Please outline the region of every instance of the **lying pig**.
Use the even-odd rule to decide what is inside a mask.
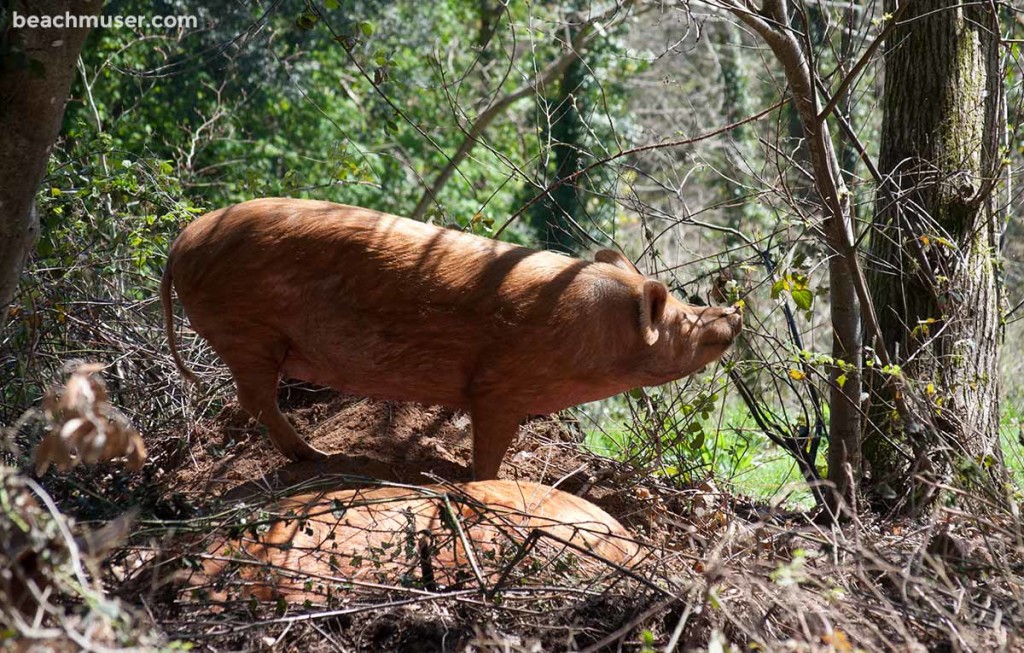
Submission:
[[[440,405],[470,411],[473,434],[473,473],[476,480],[494,479],[521,421],[529,415],[550,413],[642,386],[662,384],[686,376],[722,356],[742,328],[738,308],[694,308],[671,297],[664,283],[644,277],[625,256],[603,249],[592,262],[522,247],[357,207],[297,199],[259,199],[208,213],[185,228],[172,246],[162,281],[161,293],[171,353],[182,374],[194,381],[173,344],[172,283],[194,329],[209,342],[233,373],[240,404],[267,427],[275,447],[294,460],[318,459],[325,455],[304,441],[280,412],[276,397],[279,378],[286,376],[365,396]]]
[[[528,552],[532,562],[573,554],[578,564],[567,567],[577,572],[600,573],[605,560],[621,566],[640,563],[640,550],[620,523],[598,507],[574,495],[534,483],[494,480],[446,486],[384,487],[316,493],[288,498],[259,512],[258,525],[237,537],[214,537],[196,570],[186,574],[189,585],[217,601],[250,599],[324,603],[339,589],[369,583],[451,587],[465,579],[482,582],[492,588],[522,556],[525,542],[536,530],[541,534]],[[229,597],[226,587],[240,593]]]

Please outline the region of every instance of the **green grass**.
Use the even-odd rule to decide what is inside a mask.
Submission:
[[[1024,411],[1024,407],[1019,399],[1015,402],[1007,402],[1003,405],[1000,423],[1000,441],[1005,463],[1010,473],[1011,480],[1018,489],[1024,491]]]
[[[729,485],[735,492],[750,495],[757,498],[796,508],[809,508],[814,506],[814,501],[796,463],[791,456],[774,445],[768,445],[760,455],[760,460],[728,478]]]
[[[672,452],[664,452],[665,462],[682,470],[684,478],[701,481],[710,474],[720,486],[725,484],[734,492],[793,508],[808,508],[813,506],[813,500],[794,460],[786,453],[774,445],[756,428],[744,406],[728,406],[713,419],[720,425],[715,433],[710,435],[699,452],[683,452],[689,455],[676,455]],[[1013,482],[1018,489],[1024,490],[1024,396],[1003,402],[999,441]],[[619,459],[628,459],[637,446],[630,441],[636,437],[623,425],[623,417],[604,420],[605,428],[587,429],[584,446],[595,453]],[[822,444],[818,465],[823,466],[828,442]]]
[[[1018,318],[1010,322],[1007,327],[1002,355],[1000,381],[1002,389],[1000,400],[1000,442],[1005,463],[1010,472],[1011,478],[1019,493],[1024,491],[1024,433],[1022,429],[1024,425],[1024,359],[1016,349],[1024,337],[1024,321]]]
[[[727,407],[705,424],[709,434],[699,451],[663,451],[663,460],[670,472],[679,473],[684,479],[699,481],[711,476],[719,484],[736,493],[797,508],[813,507],[813,500],[794,459],[770,442],[754,425],[745,408],[737,405]],[[620,414],[585,432],[584,446],[595,453],[623,460],[629,459],[638,448],[633,440],[636,436],[623,424],[624,417]]]

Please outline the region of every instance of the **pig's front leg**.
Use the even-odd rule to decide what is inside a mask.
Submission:
[[[496,479],[505,454],[517,432],[520,422],[527,416],[517,410],[510,410],[496,399],[491,401],[474,401],[471,410],[473,437],[473,476],[476,481]]]

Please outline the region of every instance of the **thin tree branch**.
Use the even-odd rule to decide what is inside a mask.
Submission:
[[[869,46],[855,65],[842,81],[836,91],[823,109],[818,115],[818,121],[822,122],[834,111],[851,85],[870,61],[879,46],[886,41],[897,25],[900,18],[914,0],[905,0],[890,19],[887,25]]]
[[[549,196],[552,191],[565,184],[572,183],[581,176],[586,174],[595,169],[621,158],[644,152],[688,145],[703,141],[733,130],[742,125],[757,121],[789,102],[789,98],[784,98],[759,112],[741,120],[698,135],[690,138],[674,140],[634,147],[605,157],[575,172],[555,181],[523,205],[496,230],[492,237],[497,238],[514,221],[526,211],[538,202]]]
[[[437,201],[438,196],[458,167],[469,155],[476,146],[484,132],[494,120],[511,106],[536,90],[550,84],[579,58],[596,34],[595,25],[615,15],[632,4],[632,0],[621,3],[617,3],[600,14],[590,17],[585,24],[580,27],[576,37],[568,44],[565,52],[558,58],[550,63],[532,79],[513,91],[494,101],[482,112],[476,118],[465,132],[466,137],[441,171],[420,198],[410,217],[418,220],[422,218],[430,204]]]

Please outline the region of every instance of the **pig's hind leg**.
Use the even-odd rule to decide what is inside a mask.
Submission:
[[[279,379],[279,364],[256,363],[250,360],[243,365],[236,366],[228,363],[235,380],[239,402],[248,412],[268,429],[268,434],[275,447],[283,454],[294,461],[320,460],[326,458],[326,454],[316,449],[303,440],[280,410],[277,401],[277,391]]]

